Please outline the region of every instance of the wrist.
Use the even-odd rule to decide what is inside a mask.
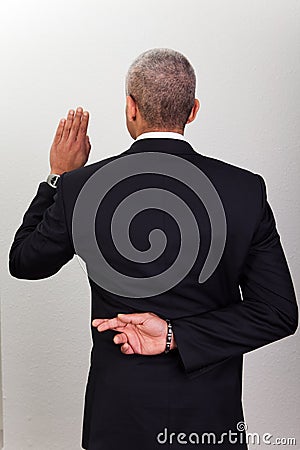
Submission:
[[[50,174],[59,175],[61,175],[65,172],[63,171],[58,169],[56,170],[57,169],[52,169],[51,167]]]

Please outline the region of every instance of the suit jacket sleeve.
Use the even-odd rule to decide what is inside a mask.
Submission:
[[[293,286],[288,266],[276,227],[274,216],[267,199],[265,182],[261,176],[257,174],[261,187],[261,213],[240,278],[240,284],[243,300],[223,308],[188,317],[177,318],[173,321],[173,331],[180,355],[187,373],[194,374],[213,364],[217,364],[227,359],[253,350],[294,333],[298,324],[298,309]]]
[[[29,206],[23,218],[22,224],[16,232],[9,253],[9,270],[11,275],[17,278],[31,280],[43,279],[52,275],[59,271],[61,267],[69,261],[75,253],[73,244],[68,231],[65,218],[63,194],[63,183],[64,173],[60,177],[56,190],[46,182],[41,182],[38,188],[36,195]]]

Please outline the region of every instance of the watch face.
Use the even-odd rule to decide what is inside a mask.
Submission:
[[[56,187],[59,177],[58,176],[54,176],[51,181],[53,185],[55,185]]]
[[[57,184],[60,177],[61,176],[57,175],[50,174],[48,177],[47,182],[53,187],[57,187]]]

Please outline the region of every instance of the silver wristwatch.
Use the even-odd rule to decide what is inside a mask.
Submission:
[[[50,173],[47,178],[46,180],[48,184],[54,188],[56,188],[60,177],[60,175],[56,174],[54,174]]]

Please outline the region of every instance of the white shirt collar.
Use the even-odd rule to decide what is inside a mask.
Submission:
[[[176,132],[167,132],[161,131],[163,132],[147,132],[140,135],[136,138],[136,141],[143,139],[152,138],[160,138],[175,139],[182,140],[186,141],[185,137],[181,134]]]

